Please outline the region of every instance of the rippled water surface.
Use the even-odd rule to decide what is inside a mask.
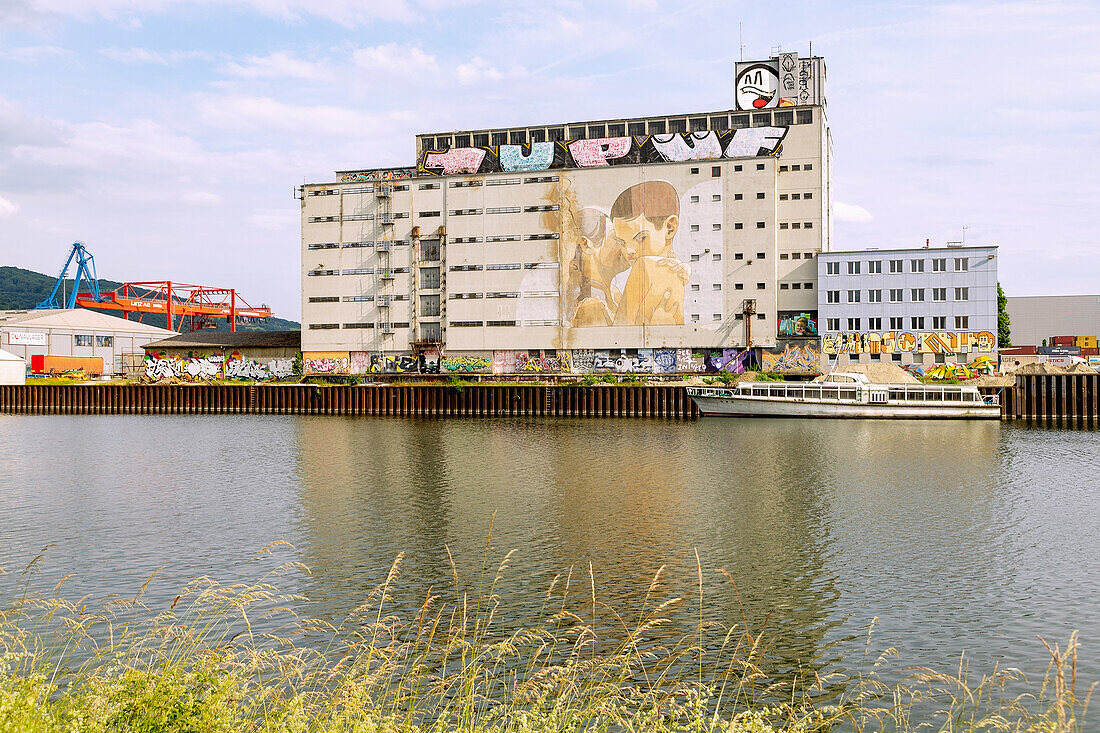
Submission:
[[[1085,645],[1077,672],[1090,682],[1100,677],[1100,434],[985,423],[726,420],[687,422],[570,419],[416,420],[318,417],[0,416],[0,577],[0,602],[20,593],[22,568],[47,547],[33,583],[47,587],[69,573],[67,595],[131,595],[162,565],[147,598],[151,604],[170,602],[185,581],[206,574],[222,582],[257,579],[284,559],[306,563],[313,575],[286,581],[311,599],[305,613],[341,618],[383,580],[397,553],[406,552],[398,601],[413,607],[428,589],[453,584],[448,547],[462,582],[475,582],[483,565],[492,517],[491,565],[516,550],[503,577],[503,612],[514,624],[533,620],[555,575],[574,569],[574,581],[588,583],[589,565],[601,600],[618,609],[637,609],[657,569],[668,566],[659,593],[697,597],[695,550],[704,573],[704,618],[773,628],[775,654],[792,666],[859,656],[868,625],[876,617],[875,638],[900,650],[904,663],[951,667],[964,649],[979,670],[998,662],[1042,673],[1046,655],[1036,636],[1062,642],[1077,628]],[[294,545],[253,561],[258,550],[276,539]]]

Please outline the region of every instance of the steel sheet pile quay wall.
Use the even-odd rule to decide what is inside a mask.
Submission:
[[[476,385],[458,388],[439,385],[335,386],[301,385],[29,385],[0,386],[0,412],[22,414],[265,414],[457,417],[462,416],[555,416],[655,418],[697,418],[699,412],[681,385],[582,386]]]
[[[1048,424],[1096,428],[1100,422],[1100,374],[1072,373],[1074,374],[1017,375],[1010,415],[1014,418]]]
[[[553,386],[472,385],[458,388],[440,385],[387,385],[383,386],[313,385],[26,385],[0,385],[0,412],[22,414],[267,414],[455,417],[464,416],[551,416],[656,418],[695,418],[700,413],[681,385],[557,385]],[[1100,426],[1100,374],[1068,374],[1060,375],[1019,375],[1015,385],[1006,389],[980,388],[983,394],[1000,394],[1003,419],[1031,421],[1072,427],[1093,428]]]

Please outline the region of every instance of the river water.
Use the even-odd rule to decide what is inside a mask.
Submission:
[[[340,619],[384,579],[397,553],[404,552],[397,604],[453,583],[448,548],[464,584],[484,568],[491,520],[490,566],[515,549],[501,582],[502,612],[516,625],[534,620],[554,576],[571,569],[611,607],[636,608],[659,567],[667,566],[660,594],[698,595],[695,551],[704,570],[704,618],[771,629],[775,653],[786,666],[845,665],[863,652],[867,628],[875,618],[876,647],[896,646],[904,664],[953,668],[964,650],[977,671],[1000,663],[1042,673],[1048,656],[1036,636],[1063,643],[1076,628],[1084,644],[1077,674],[1087,681],[1100,680],[1100,435],[984,422],[523,419],[436,420],[273,416],[0,416],[0,602],[8,603],[26,581],[20,571],[45,548],[30,583],[47,589],[67,574],[66,596],[132,596],[158,567],[145,600],[166,606],[186,581],[205,574],[223,582],[257,579],[285,559],[303,562],[313,574],[294,579],[292,589],[309,597],[301,612]],[[260,548],[278,539],[293,544],[253,560]]]

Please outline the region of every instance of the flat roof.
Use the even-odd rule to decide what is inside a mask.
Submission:
[[[202,331],[175,336],[147,344],[144,348],[153,349],[182,348],[291,348],[298,350],[301,346],[301,333],[298,329],[291,331]]]
[[[943,246],[903,248],[875,248],[859,250],[831,250],[827,252],[821,252],[818,256],[859,254],[878,253],[930,252],[944,253],[973,250],[980,250],[997,249],[998,245],[970,245],[968,246]]]

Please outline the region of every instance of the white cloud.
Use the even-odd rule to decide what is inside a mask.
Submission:
[[[278,51],[266,56],[248,56],[241,62],[230,62],[221,67],[225,73],[245,79],[270,78],[324,79],[332,73],[327,65],[298,58],[285,51]]]
[[[99,50],[102,55],[118,62],[128,64],[150,64],[167,66],[193,60],[204,61],[211,61],[217,59],[220,55],[202,51],[180,51],[176,50],[156,51],[144,48],[135,47],[125,48],[110,47]]]
[[[497,81],[503,78],[503,74],[482,57],[475,57],[468,63],[459,65],[456,70],[456,76],[460,84],[469,85],[484,81]]]
[[[842,222],[863,223],[867,223],[873,221],[874,217],[869,211],[860,205],[850,204],[838,201],[834,201],[832,205],[832,212],[835,219]]]
[[[0,197],[0,218],[11,216],[15,214],[19,211],[19,205],[3,197]]]
[[[390,43],[377,46],[358,49],[353,52],[352,57],[356,66],[365,70],[401,77],[415,78],[427,74],[438,72],[438,64],[434,56],[425,52],[417,46],[404,46],[394,43]]]
[[[126,27],[132,27],[135,22],[140,26],[139,17],[162,13],[179,6],[219,6],[231,10],[243,7],[257,13],[287,22],[300,23],[309,17],[322,18],[349,28],[366,25],[374,21],[410,22],[419,18],[407,0],[291,0],[80,0],[17,0],[9,8],[0,3],[0,18],[32,23],[61,16],[85,19],[98,17],[120,22]]]

